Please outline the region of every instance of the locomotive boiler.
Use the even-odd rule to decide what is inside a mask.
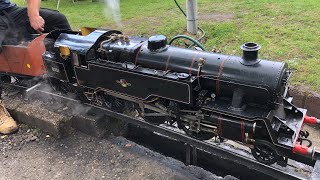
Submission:
[[[120,31],[112,30],[95,30],[90,33],[82,35],[76,32],[66,32],[56,31],[49,34],[46,39],[46,51],[43,56],[47,76],[55,81],[67,91],[75,92],[84,102],[122,113],[129,111],[136,111],[145,121],[155,124],[165,123],[176,126],[184,130],[190,136],[203,141],[214,137],[221,140],[230,139],[250,146],[253,156],[259,161],[266,164],[281,163],[286,163],[287,159],[298,156],[319,159],[319,152],[301,144],[309,134],[301,130],[305,123],[317,124],[320,120],[306,115],[307,111],[292,104],[292,98],[288,93],[288,83],[291,73],[286,63],[263,60],[258,58],[259,45],[251,42],[243,44],[241,48],[243,52],[242,57],[225,55],[209,52],[172,46],[163,35],[156,35],[149,38],[124,36]]]

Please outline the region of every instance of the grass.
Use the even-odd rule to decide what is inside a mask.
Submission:
[[[291,85],[302,86],[307,86],[315,91],[320,92],[320,29],[320,8],[318,0],[293,0],[289,1],[275,0],[198,0],[199,10],[199,24],[207,33],[206,39],[203,43],[207,49],[217,48],[221,53],[240,55],[241,53],[239,46],[245,42],[256,42],[263,46],[260,52],[260,58],[287,62],[291,68],[295,70],[294,74],[291,81]],[[149,36],[158,33],[164,34],[170,38],[177,34],[181,34],[185,32],[185,18],[177,8],[172,0],[121,0],[122,26],[120,27],[109,17],[105,16],[104,11],[105,5],[100,2],[91,2],[91,0],[85,0],[77,1],[73,5],[71,0],[62,0],[59,11],[65,14],[72,25],[73,29],[77,29],[83,26],[92,27],[106,27],[118,29],[130,35],[144,35]],[[47,0],[42,2],[42,7],[55,9],[57,0]],[[18,4],[23,6],[23,0],[11,0]],[[185,0],[178,0],[182,7],[185,7]]]

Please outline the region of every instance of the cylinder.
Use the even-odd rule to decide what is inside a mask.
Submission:
[[[209,121],[217,126],[217,131],[218,135],[224,138],[228,139],[242,142],[246,142],[248,140],[246,136],[251,136],[255,135],[260,136],[263,131],[264,131],[261,126],[257,125],[257,123],[253,121],[251,122],[248,121],[226,116],[216,114],[212,114],[210,117],[206,117],[209,118],[205,120]]]
[[[197,34],[197,28],[198,30],[197,21],[197,0],[187,0],[186,3],[186,7],[187,13],[186,11],[187,17],[187,31],[193,34]]]

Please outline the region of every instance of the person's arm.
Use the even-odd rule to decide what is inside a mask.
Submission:
[[[27,3],[27,5],[28,15],[31,27],[39,33],[43,32],[44,30],[44,26],[45,22],[43,18],[40,16],[39,12],[40,8],[41,0],[28,0]]]

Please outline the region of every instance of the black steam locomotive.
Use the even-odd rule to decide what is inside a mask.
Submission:
[[[269,165],[278,162],[286,162],[288,158],[296,156],[307,156],[314,159],[319,159],[319,152],[301,144],[309,134],[301,130],[304,123],[320,123],[317,119],[306,115],[307,110],[296,107],[292,103],[292,98],[288,94],[288,83],[291,73],[286,63],[262,60],[257,57],[260,46],[254,43],[246,43],[240,47],[243,51],[242,57],[224,55],[198,50],[187,49],[171,46],[164,35],[153,36],[148,39],[141,37],[127,37],[119,31],[111,30],[96,30],[86,35],[81,35],[76,32],[66,32],[56,31],[49,34],[46,38],[46,51],[43,57],[48,77],[59,81],[67,91],[76,92],[83,101],[122,113],[133,110],[138,112],[145,121],[155,124],[167,123],[176,125],[195,139],[205,140],[215,137],[220,140],[227,139],[233,140],[250,146],[254,157],[259,161]]]

